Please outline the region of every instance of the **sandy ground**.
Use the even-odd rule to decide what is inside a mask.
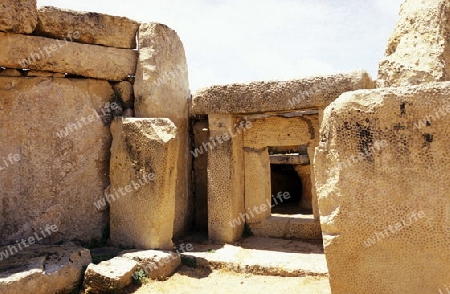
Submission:
[[[136,290],[136,287],[129,289],[129,293],[141,294],[148,293],[201,294],[237,294],[241,293],[250,294],[269,294],[284,293],[317,294],[331,294],[328,278],[324,277],[285,277],[263,276],[248,274],[241,274],[219,270],[212,271],[204,268],[193,268],[182,265],[175,274],[165,281],[151,281]]]

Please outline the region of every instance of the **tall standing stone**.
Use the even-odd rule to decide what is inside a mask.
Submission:
[[[441,81],[446,81],[450,79],[450,44],[449,40],[450,30],[450,3],[446,0],[407,0],[401,7],[400,18],[393,33],[389,39],[384,59],[380,63],[377,83],[378,87],[382,87],[414,85],[426,82]]]
[[[175,211],[175,200],[176,182],[178,169],[174,166],[173,161],[179,153],[179,139],[175,125],[168,119],[149,119],[125,118],[114,122],[112,126],[113,142],[111,149],[110,175],[111,185],[107,198],[110,203],[111,233],[111,240],[114,245],[133,246],[144,249],[160,249],[173,250],[172,240],[173,234]]]
[[[135,107],[136,117],[147,118],[168,118],[176,125],[179,138],[179,154],[171,159],[179,172],[176,180],[175,205],[175,214],[174,235],[179,236],[186,230],[193,216],[191,214],[193,203],[190,198],[188,185],[189,181],[190,165],[188,130],[188,101],[190,97],[186,59],[183,44],[175,31],[162,24],[153,23],[141,24],[139,31],[139,57],[134,88],[135,94]]]

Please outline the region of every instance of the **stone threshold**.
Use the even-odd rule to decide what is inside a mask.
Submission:
[[[239,273],[248,273],[259,275],[289,277],[324,276],[328,275],[327,265],[321,242],[308,242],[256,237],[250,237],[234,244],[214,245],[194,244],[194,252],[187,252],[182,254],[182,258],[191,258],[195,260],[194,265],[214,269],[223,269]]]
[[[315,219],[313,215],[295,214],[296,215],[273,214],[269,218],[259,223],[249,224],[251,231],[255,236],[276,238],[310,240],[322,240],[322,235],[320,221]]]

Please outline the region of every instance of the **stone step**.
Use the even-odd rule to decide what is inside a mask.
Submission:
[[[321,242],[307,242],[256,237],[251,237],[232,245],[228,244],[224,245],[215,245],[193,244],[194,251],[182,253],[182,259],[191,258],[196,261],[187,263],[189,264],[214,269],[224,269],[240,273],[248,273],[260,275],[288,277],[323,276],[328,276],[327,265]]]

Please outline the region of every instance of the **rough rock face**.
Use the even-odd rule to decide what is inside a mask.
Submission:
[[[188,188],[190,170],[185,167],[190,166],[188,138],[188,99],[190,99],[190,93],[188,81],[188,72],[183,44],[175,31],[162,24],[154,23],[142,24],[139,30],[139,56],[134,87],[135,95],[135,107],[136,117],[147,118],[168,118],[175,124],[180,140],[179,154],[173,158],[178,170],[176,198],[176,210],[175,214],[174,235],[181,235],[189,226],[193,217],[189,212],[193,202],[189,197]]]
[[[93,238],[100,239],[106,220],[106,214],[97,212],[93,202],[102,195],[109,182],[108,172],[109,150],[111,140],[108,128],[104,126],[98,114],[103,105],[109,100],[113,92],[108,82],[86,79],[26,78],[20,77],[16,78],[0,77],[0,128],[4,139],[0,141],[1,158],[0,165],[0,244],[4,244],[32,236],[47,225],[58,225],[58,232],[41,241],[45,244],[65,239],[77,239],[89,241]]]
[[[145,249],[173,249],[172,239],[175,213],[175,198],[177,170],[173,163],[179,151],[179,139],[175,125],[168,119],[147,119],[127,118],[114,121],[112,126],[113,142],[111,149],[111,182],[110,195],[111,241],[116,245],[134,246]]]
[[[5,294],[30,293],[38,294],[61,293],[71,293],[81,285],[84,269],[88,264],[92,262],[89,250],[74,246],[50,246],[34,245],[5,259],[4,252],[9,252],[8,246],[0,248],[1,256],[3,260],[0,263],[0,293]]]
[[[20,34],[31,34],[34,30],[36,26],[37,21],[36,0],[23,0],[19,1],[15,0],[3,0],[0,6],[0,15],[2,16],[0,19],[0,31],[10,32]]]
[[[74,41],[89,44],[103,45],[109,47],[132,49],[136,48],[136,34],[139,27],[139,23],[124,17],[120,17],[90,12],[80,12],[48,6],[38,9],[38,21],[35,34],[58,39],[69,38],[77,31],[80,37]]]
[[[300,80],[284,81],[254,82],[247,84],[235,84],[220,86],[213,86],[199,91],[193,96],[190,114],[235,114],[256,113],[276,111],[289,111],[298,109],[313,108],[323,108],[333,101],[342,93],[359,89],[370,89],[376,87],[368,74],[364,71],[357,71],[349,73],[318,77],[305,78]]]
[[[91,293],[95,294],[102,293],[114,293],[124,288],[132,283],[132,277],[137,267],[137,262],[128,258],[118,257],[113,258],[113,259],[99,263],[98,265],[92,264],[89,265],[86,270],[83,286],[87,293]]]
[[[447,194],[450,189],[449,173],[450,159],[448,141],[450,110],[450,81],[398,88],[385,88],[377,90],[365,90],[346,93],[326,108],[322,125],[320,147],[316,148],[315,173],[325,251],[330,275],[332,293],[439,293],[450,280],[448,265],[450,258],[450,220],[449,215],[450,199]]]
[[[85,77],[89,77],[113,81],[119,81],[127,79],[128,76],[135,73],[137,55],[135,51],[126,49],[119,49],[93,45],[81,44],[68,41],[32,36],[27,36],[15,34],[0,33],[0,66],[11,68],[23,69],[24,68],[63,73],[68,73]]]
[[[400,18],[394,31],[389,40],[384,59],[380,62],[377,86],[381,87],[413,85],[425,82],[442,81],[450,80],[450,47],[449,43],[450,25],[450,3],[445,0],[408,0],[401,6]]]

